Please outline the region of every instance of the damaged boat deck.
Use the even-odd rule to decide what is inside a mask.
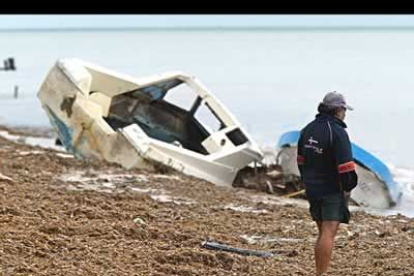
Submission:
[[[126,168],[136,167],[150,169],[156,164],[161,164],[179,171],[211,182],[218,185],[231,186],[239,171],[255,161],[260,163],[264,156],[260,149],[230,111],[205,87],[195,77],[179,72],[172,72],[145,78],[134,78],[76,59],[59,59],[52,68],[41,86],[38,96],[63,146],[78,158],[88,158],[93,157],[120,164]]]

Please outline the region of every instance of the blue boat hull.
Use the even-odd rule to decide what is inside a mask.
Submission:
[[[359,182],[357,188],[353,190],[351,197],[358,203],[364,206],[378,208],[386,208],[394,206],[398,201],[401,196],[401,193],[398,184],[394,180],[387,166],[377,158],[354,143],[351,142],[354,159],[357,165],[357,173],[359,177]],[[281,151],[288,151],[289,160],[282,158],[282,168],[284,167],[292,173],[299,174],[298,170],[292,167],[295,162],[292,158],[296,157],[296,148],[300,133],[299,131],[291,131],[283,134],[280,138],[277,144],[277,148]]]

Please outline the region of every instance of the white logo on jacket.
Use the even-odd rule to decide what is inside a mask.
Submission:
[[[313,143],[317,144],[320,143],[316,140],[314,140],[312,136],[308,139],[308,140],[311,146],[312,144]]]
[[[317,144],[320,143],[316,140],[314,140],[312,136],[308,139],[309,144],[304,145],[305,148],[309,149],[313,149],[316,154],[322,154],[323,152],[323,148],[318,147],[313,145],[313,143]]]

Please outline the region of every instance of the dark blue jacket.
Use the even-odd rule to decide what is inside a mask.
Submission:
[[[357,177],[349,137],[345,129],[347,127],[344,122],[330,115],[319,113],[314,120],[302,129],[298,143],[298,153],[297,158],[299,170],[306,189],[306,193],[308,197],[319,197],[343,191],[350,192],[357,184]]]

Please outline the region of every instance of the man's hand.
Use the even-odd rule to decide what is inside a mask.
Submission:
[[[344,191],[343,194],[345,199],[349,199],[351,194],[351,192]]]

